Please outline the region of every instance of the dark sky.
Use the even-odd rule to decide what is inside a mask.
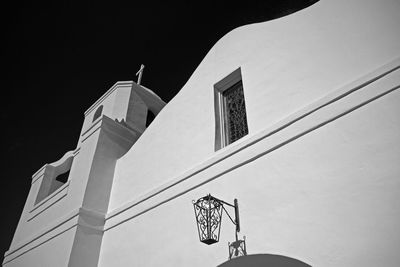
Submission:
[[[141,83],[152,90],[167,102],[180,90],[209,50],[222,36],[238,26],[273,19],[298,10],[317,1],[314,0],[284,0],[244,1],[240,3],[215,1],[211,4],[202,1],[179,3],[144,1],[123,3],[115,1],[81,1],[77,3],[59,0],[50,2],[40,1],[25,2],[11,1],[11,5],[2,8],[2,55],[3,75],[1,124],[3,156],[1,182],[2,197],[1,256],[8,250],[30,188],[32,174],[45,164],[56,161],[66,152],[75,148],[83,121],[83,112],[116,82],[120,80],[136,80],[135,74],[142,63],[146,66]]]

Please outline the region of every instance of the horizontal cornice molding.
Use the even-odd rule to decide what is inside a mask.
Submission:
[[[136,141],[137,139],[142,133],[126,126],[117,121],[113,120],[107,116],[106,115],[102,115],[94,124],[81,135],[82,138],[81,143],[82,143],[95,133],[97,130],[101,129],[101,128],[113,133],[126,141],[130,143]]]
[[[52,225],[42,230],[37,234],[13,246],[5,254],[3,265],[13,260],[70,229],[77,226],[87,227],[96,231],[100,234],[145,213],[190,191],[249,163],[303,136],[376,100],[400,89],[399,78],[400,58],[397,59],[347,85],[335,90],[331,93],[289,116],[276,124],[253,135],[248,135],[237,142],[218,151],[213,156],[179,176],[118,208],[105,215],[99,212],[86,209],[82,207],[72,211],[66,216],[56,221]],[[367,85],[377,84],[384,78],[389,79],[391,86],[374,86],[370,87]],[[223,168],[212,168],[219,164],[223,164]],[[253,151],[245,149],[253,146]],[[94,220],[84,220],[89,217]],[[339,101],[344,99],[348,101]]]
[[[30,221],[43,212],[49,208],[62,199],[67,196],[69,187],[70,181],[67,181],[67,182],[55,191],[38,203],[34,205],[33,206],[29,212],[28,218],[27,221]]]
[[[400,69],[400,57],[368,74],[334,91],[287,117],[274,125],[255,134],[246,136],[233,144],[223,148],[215,153],[215,155],[181,175],[172,179],[168,182],[129,202],[107,214],[104,230],[109,230],[127,221],[163,204],[221,176],[277,149],[361,107],[387,94],[399,89],[398,77],[391,88],[380,86],[371,89],[368,85],[377,83],[384,78],[390,79],[391,75]],[[212,174],[212,167],[224,161],[223,170]],[[253,147],[252,152],[245,149],[249,147]],[[345,98],[349,101],[339,101]],[[229,160],[230,164],[226,163],[225,160]],[[206,169],[208,174],[203,174]],[[196,180],[191,178],[196,176]]]
[[[51,240],[61,234],[65,232],[74,227],[80,226],[94,230],[100,234],[104,233],[103,232],[103,227],[105,219],[105,214],[99,213],[101,212],[93,211],[82,207],[72,211],[67,215],[56,221],[50,226],[43,229],[38,233],[12,247],[4,254],[4,258],[3,265],[19,257],[33,249]]]
[[[116,90],[119,88],[124,87],[132,87],[132,85],[133,81],[118,81],[92,105],[84,112],[84,116],[86,117],[89,113],[99,106],[106,98]]]

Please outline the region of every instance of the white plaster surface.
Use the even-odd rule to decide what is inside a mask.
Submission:
[[[241,27],[227,34],[210,51],[181,91],[163,110],[158,117],[128,153],[117,162],[100,259],[100,266],[125,266],[133,263],[139,266],[214,266],[225,261],[227,256],[227,241],[233,241],[233,227],[225,216],[221,242],[209,248],[198,241],[191,201],[210,193],[225,200],[239,199],[243,233],[247,236],[249,254],[262,253],[278,254],[298,259],[313,266],[376,266],[383,263],[387,266],[398,266],[400,262],[397,249],[400,245],[400,235],[397,230],[400,221],[400,209],[397,198],[400,192],[399,175],[400,149],[398,142],[400,135],[400,96],[396,86],[400,85],[400,74],[396,71],[323,109],[282,131],[244,149],[233,156],[193,174],[191,170],[213,158],[226,153],[266,129],[291,116],[309,105],[322,104],[321,99],[352,82],[355,88],[368,80],[354,81],[371,73],[380,74],[377,70],[400,56],[400,38],[398,34],[400,1],[331,1],[325,0],[295,14],[272,21]],[[213,85],[241,66],[249,127],[249,136],[218,152],[214,152],[214,128]],[[329,123],[267,153],[268,148],[326,121]],[[177,184],[172,181],[189,173],[189,179]],[[341,115],[339,119],[329,122],[330,118]]]
[[[227,34],[213,47],[180,92],[159,115],[150,127],[130,151],[117,163],[112,195],[109,211],[116,209],[131,199],[137,197],[198,164],[214,154],[214,128],[213,85],[240,66],[242,73],[250,135],[276,123],[296,111],[342,86],[384,65],[400,55],[400,38],[398,33],[400,2],[388,0],[378,2],[370,0],[334,1],[324,0],[294,14],[272,21],[240,27]]]
[[[177,96],[161,112],[136,142],[140,133],[114,120],[133,122],[138,118],[131,104],[140,103],[159,113],[164,104],[152,92],[128,82],[119,82],[88,109],[72,165],[70,182],[48,202],[40,214],[32,218],[33,204],[43,178],[43,168],[34,175],[30,192],[10,249],[2,265],[13,266],[99,266],[215,266],[226,261],[228,255],[227,242],[234,240],[234,227],[224,215],[220,242],[209,247],[199,242],[191,201],[210,193],[229,202],[239,199],[242,234],[247,235],[248,253],[278,254],[297,259],[314,266],[400,266],[400,257],[397,252],[400,245],[400,209],[398,198],[400,191],[400,147],[398,143],[400,135],[400,37],[398,33],[400,4],[398,0],[322,0],[309,8],[276,20],[241,27],[232,31],[215,44]],[[250,135],[218,151],[214,152],[214,84],[239,67],[241,67]],[[92,116],[99,105],[104,105],[102,116],[92,123]]]
[[[123,223],[105,232],[99,266],[125,266],[132,264],[139,266],[215,266],[225,261],[227,256],[227,242],[234,239],[234,228],[225,215],[220,243],[208,247],[198,241],[191,200],[199,198],[210,192],[216,196],[231,202],[235,197],[239,199],[242,232],[247,236],[248,254],[266,253],[283,255],[301,260],[313,266],[398,266],[400,259],[398,252],[400,241],[398,226],[400,222],[400,209],[398,198],[400,191],[399,173],[400,151],[398,140],[400,133],[400,91],[395,91],[300,138],[282,147],[173,200]],[[246,157],[251,151],[243,150],[241,157]],[[230,159],[225,164],[232,163]]]
[[[69,229],[68,231],[64,232],[55,239],[51,239],[47,242],[35,247],[23,254],[8,262],[7,263],[3,262],[3,265],[10,267],[20,267],[24,266],[35,267],[41,267],[64,266],[68,266],[69,258],[72,245],[75,233],[75,229]]]
[[[64,248],[66,263],[60,262],[61,266],[96,266],[103,233],[102,228],[109,200],[115,163],[119,157],[129,149],[140,134],[131,129],[127,125],[116,121],[129,117],[128,110],[128,104],[131,94],[132,82],[119,83],[109,90],[109,94],[94,105],[87,115],[77,149],[68,153],[60,160],[54,163],[46,165],[34,174],[30,191],[9,251],[6,252],[3,264],[7,266],[12,265],[16,262],[21,266],[58,266],[47,262],[47,258],[43,260],[38,255],[51,258],[58,257],[58,253],[53,254],[51,249],[43,250],[51,240],[55,249],[59,246]],[[34,203],[48,167],[53,165],[62,168],[66,160],[72,161],[69,179],[64,185],[39,202]],[[67,230],[72,228],[77,230],[72,242],[67,244],[63,240]],[[103,114],[96,121],[92,122],[92,115],[99,104],[104,105]],[[116,106],[124,106],[125,110],[121,109],[114,110]],[[157,100],[160,104],[159,108],[162,108],[162,100]],[[113,108],[115,113],[109,113]],[[121,93],[126,97],[120,97]],[[37,255],[31,258],[31,254]]]

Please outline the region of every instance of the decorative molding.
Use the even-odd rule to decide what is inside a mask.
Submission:
[[[43,166],[32,175],[32,179],[31,184],[32,184],[38,180],[38,179],[44,175],[44,171],[47,165],[48,164],[44,164]]]
[[[68,189],[70,182],[71,181],[67,181],[67,182],[48,196],[41,201],[35,205],[33,205],[31,210],[28,212],[30,213],[28,218],[27,221],[30,221],[37,216],[46,210],[66,196],[68,193]]]
[[[80,147],[77,147],[75,150],[66,152],[63,156],[62,158],[55,162],[49,164],[45,164],[37,171],[32,175],[32,180],[31,184],[32,184],[42,177],[44,175],[44,171],[47,166],[49,165],[53,166],[59,162],[65,157],[67,157],[70,155],[73,157],[77,157],[75,156],[78,155],[80,151]],[[68,153],[68,156],[67,155]]]
[[[79,154],[81,147],[80,146],[78,147],[74,150],[73,155],[75,157]]]
[[[81,144],[82,143],[95,133],[99,129],[103,128],[107,130],[112,133],[117,135],[130,143],[134,142],[133,141],[132,136],[134,136],[138,138],[141,134],[141,132],[130,128],[121,123],[117,121],[112,120],[112,119],[105,115],[102,115],[86,132],[81,135],[85,137],[81,140]],[[117,131],[113,130],[110,130],[111,128],[118,129]],[[121,130],[123,130],[123,134],[122,132]]]
[[[122,139],[127,142],[131,145],[139,138],[142,133],[140,131],[136,130],[133,129],[124,124],[114,120],[106,116],[104,116],[104,118],[102,126],[104,125],[104,130]]]
[[[80,226],[88,228],[97,232],[97,233],[102,234],[103,232],[103,228],[105,221],[105,214],[95,211],[86,209],[86,208],[81,207],[79,210],[79,216],[78,223]]]
[[[60,235],[69,230],[77,225],[78,224],[74,224],[60,231],[44,240],[36,242],[38,243],[36,244],[30,243],[22,250],[18,252],[21,252],[11,258],[11,255],[5,255],[4,260],[2,265],[4,265],[18,258],[26,253],[47,242]]]
[[[31,247],[27,247],[33,242],[38,241],[39,245],[44,243],[51,239],[55,236],[60,234],[64,229],[65,227],[61,229],[60,227],[69,222],[79,215],[79,208],[71,212],[66,216],[58,220],[51,226],[45,228],[40,231],[36,234],[12,247],[5,253],[5,258],[9,257],[16,252],[20,252],[17,256],[9,260],[3,262],[3,264],[12,260],[27,252],[27,251],[32,249]],[[53,233],[49,237],[44,240],[38,240],[50,233]],[[66,227],[69,229],[77,224],[77,220],[72,223],[73,224]],[[34,247],[38,247],[37,243]]]
[[[117,89],[121,87],[131,87],[134,82],[132,81],[118,81],[105,93],[91,106],[84,112],[84,115],[85,117],[99,105],[111,94]]]
[[[63,164],[68,160],[66,159],[73,157],[75,151],[73,150],[74,151],[69,151],[64,154],[60,159],[52,163],[46,164],[51,166],[53,167],[57,167]]]
[[[162,99],[151,90],[147,88],[142,85],[139,85],[135,83],[132,83],[132,89],[142,100],[149,109],[153,112],[156,117],[158,114],[163,108],[166,104]]]
[[[233,144],[218,151],[210,158],[181,175],[116,209],[106,215],[99,212],[81,208],[71,211],[68,215],[57,221],[51,226],[44,229],[37,234],[15,245],[6,252],[3,265],[13,260],[76,226],[88,227],[96,231],[100,234],[149,211],[221,176],[245,165],[301,137],[376,100],[400,89],[398,78],[390,88],[379,86],[367,87],[385,77],[389,79],[391,74],[400,69],[400,57],[390,63],[369,74],[364,76],[349,84],[336,90],[299,111],[292,114],[273,126],[251,136],[244,137]],[[224,162],[228,164],[221,170],[211,168]],[[86,217],[94,219],[95,225],[83,220]],[[350,99],[345,103],[338,102],[345,98]],[[36,172],[34,176],[40,172],[46,165]],[[80,153],[78,147],[74,154]],[[254,147],[251,151],[245,148]],[[205,173],[204,170],[210,170],[210,173]],[[197,175],[196,179],[189,179]],[[247,153],[244,158],[243,153]]]
[[[39,171],[35,173],[36,174],[32,176],[32,178],[31,185],[35,183],[37,181],[44,176],[44,171],[47,165],[46,163],[40,170],[41,171],[43,172],[41,174]],[[40,175],[35,175],[39,173],[40,173]]]
[[[67,231],[70,229],[79,225],[80,226],[92,229],[101,234],[103,233],[103,226],[105,219],[105,214],[95,211],[89,210],[85,208],[81,207],[72,211],[66,216],[57,221],[51,226],[45,228],[35,235],[19,243],[8,250],[4,255],[4,260],[3,265],[19,257],[33,249],[49,241]],[[93,220],[84,220],[85,216],[86,218],[95,219]],[[95,224],[91,223],[95,221]]]
[[[105,220],[105,214],[97,211],[87,209],[87,208],[82,207],[80,208],[79,209],[79,214],[87,216],[100,220]]]
[[[246,136],[233,144],[218,151],[210,158],[181,175],[114,210],[107,214],[106,218],[105,231],[109,230],[131,219],[163,204],[233,170],[242,166],[295,140],[300,137],[309,133],[375,100],[399,89],[399,82],[389,89],[380,87],[372,89],[366,86],[374,83],[396,71],[400,68],[400,58],[397,59],[362,77],[347,85],[335,90],[327,95],[296,112],[290,115],[276,124],[253,135]],[[192,182],[190,185],[181,185],[185,182],[227,159],[235,157],[238,153],[242,153],[240,159],[236,159],[236,164],[210,177],[205,177]],[[338,101],[344,98],[351,98],[351,104]],[[258,152],[250,151],[246,151],[246,148],[257,145],[256,144],[260,146],[253,148]],[[176,192],[166,196],[166,190],[172,191],[172,187]],[[312,118],[316,114],[323,118]],[[243,157],[246,152],[250,154]],[[362,89],[367,89],[365,94]],[[163,192],[165,196],[160,196]]]
[[[98,127],[100,123],[102,120],[103,116],[106,116],[104,115],[103,115],[96,119],[96,120],[88,129],[81,134],[81,137],[83,137],[90,131],[94,128],[95,128],[92,133],[91,132],[89,136],[94,132],[96,132],[94,131],[98,129],[94,127]],[[81,142],[82,142],[88,138],[88,136],[84,138]]]

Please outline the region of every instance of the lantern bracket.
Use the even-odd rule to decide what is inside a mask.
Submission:
[[[231,221],[236,227],[236,233],[235,231],[236,241],[238,240],[237,233],[240,232],[240,227],[239,212],[238,201],[235,197],[234,202],[234,204],[233,205],[224,201],[214,197],[214,199],[221,203],[223,209]],[[235,219],[234,221],[228,212],[225,208],[224,205],[230,206],[231,207],[235,209]]]

